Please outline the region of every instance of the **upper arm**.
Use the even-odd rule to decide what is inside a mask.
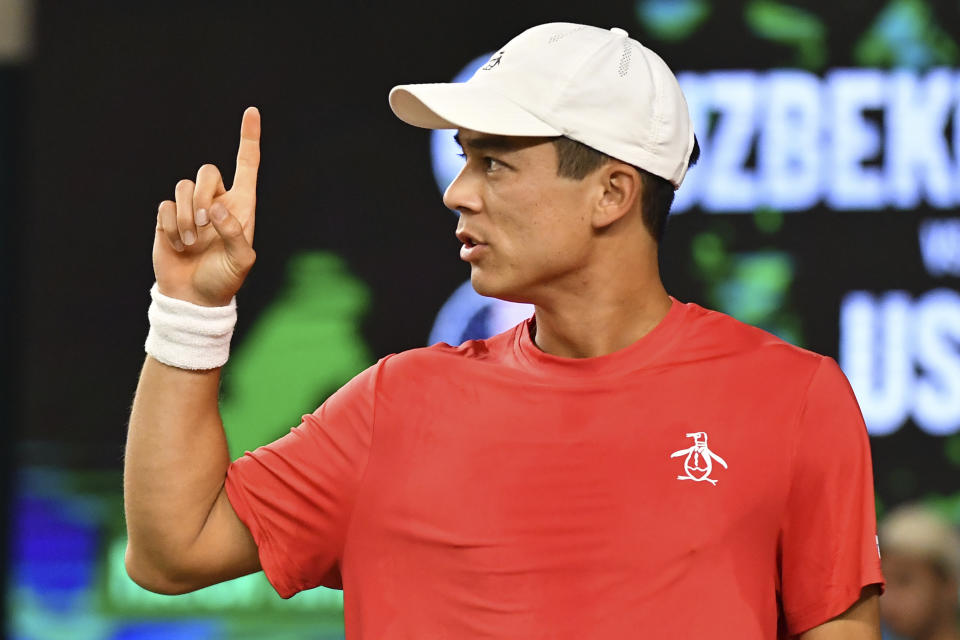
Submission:
[[[799,635],[799,640],[880,640],[881,636],[879,616],[879,585],[869,585],[862,590],[860,598],[845,612],[830,620]]]
[[[229,502],[255,542],[260,564],[270,582],[283,598],[320,585],[336,588],[342,587],[339,567],[354,506],[369,457],[373,433],[373,412],[377,372],[376,365],[360,374],[326,400],[318,410],[303,417],[302,423],[280,439],[246,454],[233,462],[228,471],[225,485]],[[244,541],[234,541],[238,549]]]
[[[206,586],[252,573],[261,570],[257,546],[248,528],[239,518],[227,495],[225,488],[221,489],[206,522],[190,552],[196,561],[195,565],[203,571],[198,571],[197,580],[204,583],[199,586]]]
[[[781,522],[780,553],[781,602],[788,631],[795,635],[834,619],[858,600],[864,586],[883,582],[876,542],[876,526],[872,471],[868,436],[853,393],[839,368],[832,360],[823,359],[810,383],[797,424],[796,442],[791,463],[791,482]]]
[[[127,572],[131,579],[143,588],[158,593],[172,595],[186,593],[255,572],[260,570],[257,547],[248,529],[238,517],[222,486],[204,524],[193,543],[181,553],[174,564],[166,562],[161,566],[151,563],[128,542],[125,560]]]

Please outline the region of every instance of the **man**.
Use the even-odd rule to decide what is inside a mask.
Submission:
[[[883,556],[883,570],[887,580],[887,590],[880,602],[881,617],[888,628],[905,640],[960,640],[960,605],[958,601],[958,586],[960,582],[960,534],[952,524],[927,507],[915,504],[900,507],[889,514],[880,524],[879,541]]]
[[[504,47],[465,85],[401,85],[390,94],[391,107],[401,119],[419,126],[456,129],[467,162],[443,198],[460,216],[457,232],[474,287],[482,294],[535,304],[536,316],[499,336],[454,347],[442,344],[386,357],[343,387],[287,436],[230,464],[217,407],[218,367],[225,363],[234,314],[232,299],[251,266],[260,119],[254,108],[244,114],[235,183],[227,192],[215,167],[206,166],[159,208],[154,254],[156,276],[145,364],[132,413],[125,474],[129,573],[140,585],[165,593],[180,593],[261,569],[283,597],[320,585],[343,589],[347,638],[404,638],[879,638],[876,601],[880,585],[868,440],[855,400],[837,364],[714,312],[671,299],[659,281],[657,244],[672,197],[694,155],[695,141],[683,95],[665,63],[622,31],[559,23],[530,28]]]

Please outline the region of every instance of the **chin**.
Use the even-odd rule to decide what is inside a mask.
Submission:
[[[471,283],[475,291],[480,295],[499,299],[510,302],[527,303],[532,303],[527,295],[524,295],[523,289],[515,284],[503,280],[499,281],[488,274],[484,274],[476,268],[473,268],[471,272]]]

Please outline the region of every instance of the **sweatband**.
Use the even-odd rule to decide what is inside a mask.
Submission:
[[[169,297],[159,292],[156,282],[150,290],[152,301],[148,313],[150,327],[145,344],[146,353],[162,363],[182,369],[203,370],[220,367],[228,360],[230,343],[237,317],[235,296],[227,306],[208,307]]]

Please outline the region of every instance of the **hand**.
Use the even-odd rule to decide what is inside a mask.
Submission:
[[[255,253],[252,247],[255,222],[256,185],[260,156],[259,144],[261,128],[259,110],[248,106],[243,115],[234,181],[230,190],[226,191],[218,167],[207,164],[200,168],[195,182],[185,179],[176,184],[175,201],[165,200],[159,206],[153,252],[154,269],[160,293],[204,306],[222,306],[227,304],[239,289],[255,260]]]

